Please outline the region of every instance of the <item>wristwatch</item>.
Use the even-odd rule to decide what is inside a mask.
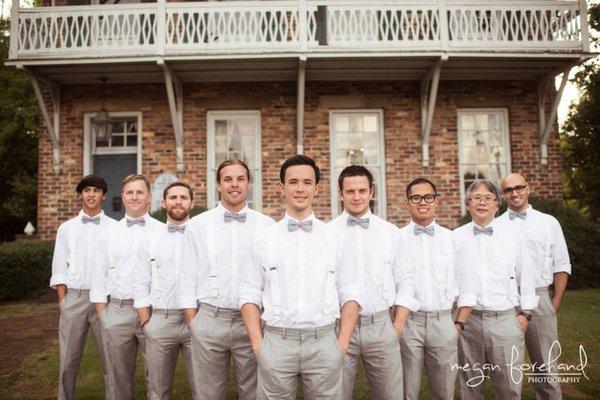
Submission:
[[[527,320],[529,323],[532,320],[533,316],[532,314],[521,311],[518,315],[524,316]]]
[[[458,320],[454,321],[454,324],[459,326],[463,332],[464,330],[465,332],[466,327],[466,323]]]

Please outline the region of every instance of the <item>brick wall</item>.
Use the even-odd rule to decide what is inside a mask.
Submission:
[[[525,173],[537,195],[552,198],[562,198],[562,189],[560,157],[557,140],[553,136],[549,144],[549,162],[545,167],[539,164],[537,99],[534,82],[441,82],[430,142],[430,167],[421,167],[419,84],[415,82],[307,82],[305,114],[305,153],[315,158],[323,171],[321,190],[315,209],[318,216],[329,219],[329,111],[333,109],[381,109],[384,117],[387,181],[388,219],[401,225],[408,221],[403,188],[414,176],[428,176],[436,182],[443,198],[439,211],[441,224],[456,226],[461,211],[458,167],[457,108],[501,107],[508,109],[512,164],[512,170]],[[283,209],[278,187],[279,168],[284,159],[296,151],[295,114],[295,82],[279,83],[240,83],[184,84],[184,142],[185,172],[180,176],[192,182],[199,205],[206,203],[206,112],[212,110],[261,109],[262,132],[263,211],[276,218],[280,217]],[[100,86],[73,85],[61,87],[61,107],[60,130],[62,171],[53,173],[51,145],[41,126],[39,147],[38,232],[42,238],[51,238],[59,224],[76,214],[81,206],[73,191],[83,172],[83,139],[84,113],[97,111],[101,107],[102,90]],[[175,172],[175,145],[164,84],[141,84],[137,85],[108,85],[106,106],[111,111],[142,111],[143,143],[142,171],[153,180],[160,172]]]

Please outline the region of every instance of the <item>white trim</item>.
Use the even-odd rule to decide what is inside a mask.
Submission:
[[[510,122],[507,108],[459,108],[457,111],[457,125],[458,161],[458,168],[460,192],[461,215],[466,215],[466,206],[464,202],[465,197],[464,176],[462,169],[463,150],[462,139],[461,115],[470,114],[501,113],[504,121],[504,131],[505,135],[504,142],[506,157],[507,174],[511,173],[512,166],[511,153],[510,130]]]
[[[212,208],[216,204],[218,200],[215,196],[216,186],[216,166],[215,151],[216,149],[214,124],[217,119],[227,118],[233,119],[253,117],[255,120],[255,160],[256,166],[249,166],[251,173],[251,187],[253,198],[252,208],[258,211],[262,211],[262,131],[261,112],[258,110],[228,110],[226,111],[207,111],[207,177],[206,181],[207,195],[207,208]]]
[[[98,149],[94,147],[93,133],[91,127],[91,119],[97,114],[90,112],[84,113],[84,126],[83,149],[83,176],[93,173],[93,163],[92,161],[93,155],[108,154],[132,154],[137,153],[137,173],[141,175],[142,171],[142,112],[136,111],[119,111],[109,113],[111,117],[136,117],[137,119],[138,130],[137,137],[137,147],[126,147],[111,149]]]
[[[339,205],[338,186],[337,182],[338,176],[334,176],[335,170],[335,155],[334,150],[336,146],[335,142],[334,119],[334,115],[348,115],[357,114],[361,115],[368,114],[377,114],[379,126],[379,133],[380,175],[380,182],[375,182],[375,195],[379,204],[379,208],[378,213],[381,218],[387,219],[387,184],[385,146],[385,130],[383,114],[383,110],[379,109],[331,109],[329,113],[330,171],[330,193],[331,213],[332,219],[340,214]]]

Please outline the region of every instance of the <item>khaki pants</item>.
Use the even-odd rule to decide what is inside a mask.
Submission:
[[[403,399],[402,372],[402,362],[398,340],[398,336],[392,324],[389,311],[385,310],[374,314],[360,316],[352,336],[343,367],[343,398],[349,400],[353,398],[353,391],[358,363],[362,359],[368,380],[372,397],[376,399]]]
[[[238,389],[238,398],[242,400],[256,399],[257,365],[248,336],[239,311],[234,309],[217,308],[207,304],[201,304],[196,317],[191,324],[192,342],[192,361],[198,399],[215,400],[225,399],[228,379],[230,358],[233,358]]]
[[[464,331],[459,336],[459,366],[469,365],[471,369],[461,369],[459,373],[461,400],[484,399],[484,379],[480,379],[486,365],[491,368],[490,375],[494,389],[495,398],[499,400],[509,399],[520,400],[522,382],[517,375],[512,376],[507,365],[511,364],[513,354],[518,354],[512,364],[516,369],[523,364],[524,354],[524,335],[516,318],[517,314],[515,309],[510,309],[503,311],[483,311],[473,310]]]
[[[146,339],[146,345],[149,375],[149,397],[153,400],[169,400],[177,362],[180,350],[184,358],[188,382],[193,400],[197,398],[194,388],[194,378],[192,372],[191,347],[191,336],[182,311],[176,310],[153,309],[151,318],[144,328],[144,332]]]
[[[78,370],[85,348],[88,331],[91,327],[93,337],[101,357],[105,373],[104,378],[106,387],[107,383],[106,365],[101,326],[94,307],[89,298],[89,290],[83,289],[72,289],[68,288],[67,293],[59,305],[60,310],[59,331],[60,366],[58,399],[75,399],[75,387]]]
[[[457,371],[451,367],[458,362],[458,334],[454,326],[451,310],[435,312],[411,312],[407,320],[405,329],[401,336],[400,341],[402,352],[403,371],[405,399],[410,400],[419,400],[422,368],[425,367],[431,399],[439,400],[444,399],[450,400],[454,398],[454,393]]]
[[[137,313],[133,306],[133,300],[129,299],[125,300],[112,299],[101,315],[103,338],[109,366],[108,370],[109,374],[109,398],[115,400],[133,400],[135,388],[135,374],[137,351],[139,347],[143,359],[146,388],[148,385],[148,362],[146,356],[146,343],[144,334],[140,326]]]

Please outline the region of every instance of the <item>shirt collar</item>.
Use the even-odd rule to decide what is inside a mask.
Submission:
[[[101,217],[105,215],[103,210],[102,210],[97,214],[95,216],[91,216],[84,212],[82,208],[79,212],[78,216],[81,217],[86,216],[90,218],[93,218],[99,216]]]
[[[148,212],[147,212],[141,216],[137,218],[134,218],[126,214],[124,218],[127,219],[135,220],[140,219],[144,219],[144,221],[148,221],[147,220],[149,216]]]
[[[298,222],[303,222],[311,220],[313,221],[313,225],[316,218],[314,212],[312,213],[302,221],[299,221],[292,217],[286,212],[284,216],[284,221],[287,223],[288,220],[292,220]]]
[[[368,210],[360,217],[356,217],[354,218],[365,219],[370,219],[373,215],[370,209],[366,209]],[[351,216],[346,210],[343,210],[342,215],[345,219],[346,219]]]
[[[226,212],[231,212],[225,208],[222,204],[223,203],[219,202],[216,208],[222,217],[225,213]],[[247,201],[246,203],[242,209],[237,212],[238,213],[248,213],[249,207]]]
[[[437,225],[435,219],[430,223],[430,224],[421,228],[428,228],[432,226],[436,227],[435,226]],[[409,226],[413,227],[416,226],[421,226],[415,222],[415,221],[411,219]]]
[[[496,225],[498,224],[497,220],[499,219],[495,218],[485,227],[481,226],[477,224],[473,221],[470,223],[474,226],[477,226],[483,229],[488,228],[486,227],[491,227],[495,229],[496,229]]]

